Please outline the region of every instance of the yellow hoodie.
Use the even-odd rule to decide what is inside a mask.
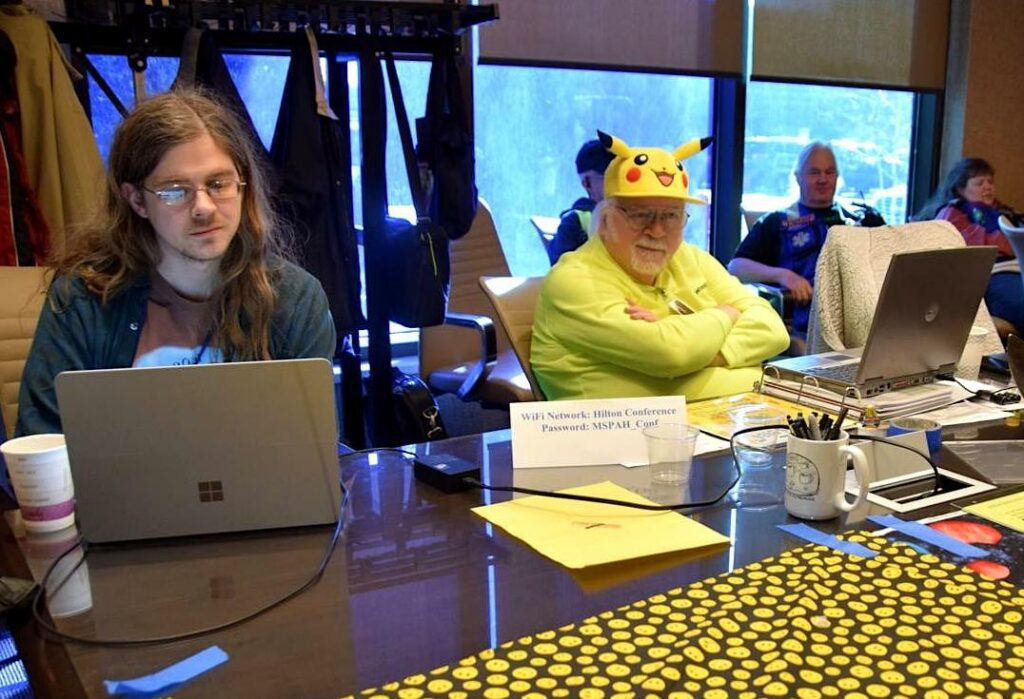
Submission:
[[[600,238],[593,238],[574,252],[564,255],[543,283],[534,318],[531,353],[531,366],[548,400],[681,395],[692,401],[750,390],[760,375],[760,362],[783,351],[789,344],[788,332],[774,309],[730,275],[714,257],[684,242],[652,286],[635,281],[612,259]],[[625,312],[627,297],[657,314],[657,322],[631,319]],[[726,313],[714,307],[728,303],[742,313],[734,326]],[[671,308],[676,300],[694,312],[683,316]],[[725,367],[707,367],[719,352],[727,362]]]

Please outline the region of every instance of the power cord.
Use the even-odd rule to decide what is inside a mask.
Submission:
[[[893,441],[885,438],[867,435],[863,435],[857,434],[855,438],[889,445],[901,448],[919,456],[929,464],[933,471],[934,485],[932,495],[938,494],[940,489],[940,481],[941,477],[937,465],[930,456],[909,445]]]
[[[674,511],[707,507],[719,503],[737,485],[742,475],[741,463],[736,453],[735,437],[752,432],[768,430],[785,430],[785,426],[772,425],[747,428],[734,432],[729,441],[733,462],[734,478],[716,497],[707,500],[666,505],[653,505],[624,501],[615,499],[564,493],[511,486],[493,486],[485,484],[474,478],[465,478],[464,481],[475,488],[497,492],[509,492],[569,500],[598,503],[655,512]]]
[[[1017,402],[1021,400],[1021,396],[1015,392],[1015,387],[1009,387],[993,391],[984,389],[977,391],[971,389],[962,383],[954,374],[947,373],[936,376],[937,378],[947,380],[952,380],[964,390],[971,394],[972,398],[976,398],[989,401],[1001,405],[1005,405]]]
[[[43,575],[31,606],[34,620],[44,635],[56,640],[84,645],[110,647],[132,647],[163,644],[196,638],[232,628],[257,618],[295,598],[315,586],[321,579],[343,533],[349,495],[349,490],[339,478],[339,484],[342,494],[338,519],[333,533],[325,548],[323,555],[315,571],[297,587],[255,611],[219,624],[175,634],[135,639],[101,639],[78,636],[62,632],[42,616],[41,600],[45,598],[51,575],[61,561],[81,547],[82,557],[53,590],[54,595],[64,585],[85,561],[89,550],[88,542],[80,538],[77,543],[56,558]],[[403,451],[374,448],[348,452],[339,456],[339,460],[363,454],[385,451]]]

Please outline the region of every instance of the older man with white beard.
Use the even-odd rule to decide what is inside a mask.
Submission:
[[[592,215],[597,234],[576,251],[566,254],[544,281],[534,318],[530,365],[547,397],[552,400],[675,395],[684,395],[691,401],[750,390],[760,373],[760,363],[784,350],[790,344],[787,330],[775,311],[725,270],[710,254],[683,242],[686,203],[703,204],[702,200],[690,196],[682,160],[707,146],[709,140],[693,140],[670,153],[658,148],[631,148],[618,139],[599,132],[602,142],[616,157],[605,172],[605,198]]]

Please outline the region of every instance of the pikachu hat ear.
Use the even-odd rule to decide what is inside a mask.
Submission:
[[[663,149],[650,147],[631,147],[614,136],[598,131],[599,140],[615,157],[604,172],[604,197],[663,197],[672,198],[695,204],[707,204],[704,200],[691,196],[688,189],[689,177],[681,161],[709,146],[713,138],[694,139],[678,147],[671,153]]]
[[[678,160],[684,160],[706,149],[713,141],[713,137],[709,136],[704,138],[695,138],[679,146],[673,152],[673,156]]]

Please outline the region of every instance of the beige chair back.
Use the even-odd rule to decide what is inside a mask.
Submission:
[[[465,236],[450,243],[450,255],[452,275],[448,308],[450,312],[465,313],[490,317],[492,313],[490,304],[478,284],[478,279],[483,275],[506,276],[510,274],[489,207],[481,198],[472,226]],[[420,375],[426,378],[435,370],[477,360],[480,354],[480,340],[474,331],[447,325],[422,328],[420,336]],[[510,348],[507,336],[496,327],[498,353]]]
[[[9,438],[13,435],[16,423],[20,382],[38,320],[45,299],[46,267],[0,267],[0,412]]]
[[[743,221],[745,224],[748,232],[752,229],[758,220],[767,212],[765,211],[753,211],[745,209],[741,207],[741,212],[743,217]]]
[[[534,376],[530,364],[530,353],[534,313],[543,277],[480,277],[479,284],[497,314],[499,323],[509,339],[516,356],[527,378],[535,400],[545,400],[544,394]]]
[[[473,223],[468,234],[450,244],[451,284],[448,311],[490,318],[493,314],[491,306],[477,282],[481,275],[506,276],[510,273],[489,206],[480,198]],[[467,373],[481,358],[481,339],[477,331],[447,324],[423,329],[420,336],[420,374],[434,390],[453,390],[465,380]],[[508,337],[498,324],[494,324],[497,359],[487,366],[484,377],[472,394],[475,399],[498,405],[531,399],[532,393],[525,376],[519,368]]]

